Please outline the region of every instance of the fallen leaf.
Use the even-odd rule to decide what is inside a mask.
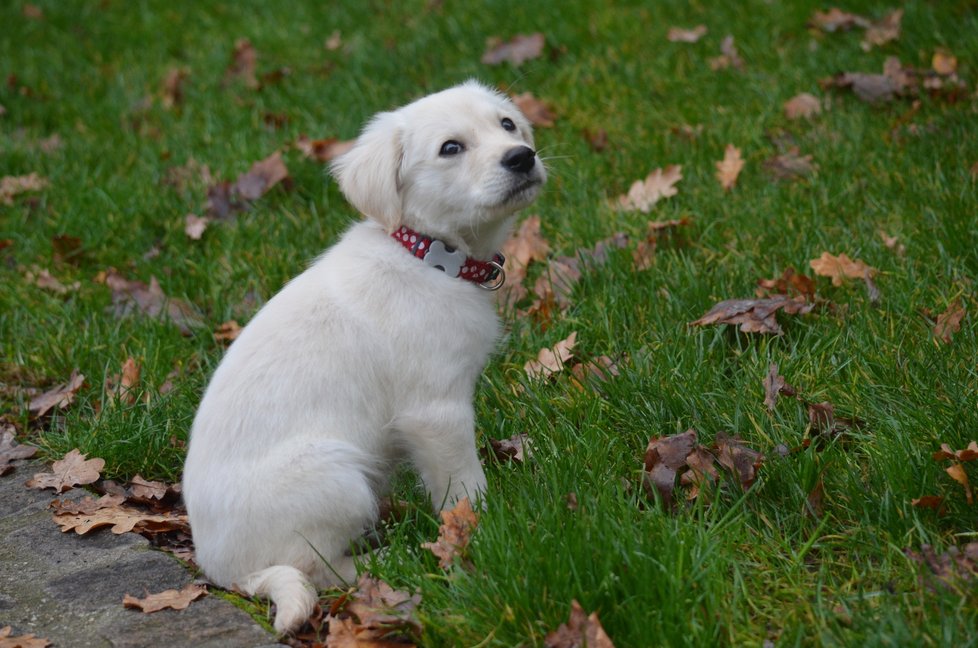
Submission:
[[[558,257],[550,261],[535,283],[533,291],[538,298],[537,306],[543,303],[551,303],[562,310],[570,305],[574,286],[580,279],[582,275],[577,259],[570,257]]]
[[[944,497],[928,495],[917,498],[911,500],[911,505],[918,508],[929,508],[937,510],[940,510],[943,505]]]
[[[598,618],[597,612],[593,612],[588,616],[576,599],[571,601],[571,610],[569,619],[566,624],[561,624],[557,629],[547,634],[543,641],[546,648],[613,648],[614,644],[604,630]]]
[[[770,158],[764,162],[765,167],[778,180],[796,180],[811,175],[817,168],[812,159],[812,155],[800,155],[797,147],[791,147],[788,151]]]
[[[717,172],[716,176],[721,185],[724,190],[728,191],[736,185],[737,179],[745,163],[741,156],[741,150],[729,143],[725,149],[724,159],[716,163]]]
[[[14,470],[13,461],[33,457],[38,451],[38,447],[18,444],[15,439],[15,435],[13,429],[5,429],[0,432],[0,476],[8,474]]]
[[[66,285],[50,274],[49,270],[33,266],[32,269],[25,273],[25,280],[43,289],[48,290],[60,295],[64,295],[79,290],[81,285],[79,281],[72,282],[70,285]]]
[[[7,205],[12,205],[14,197],[22,193],[41,191],[49,185],[48,181],[36,173],[30,173],[29,175],[21,176],[6,176],[0,179],[0,204]]]
[[[899,256],[903,256],[906,252],[906,246],[902,243],[899,242],[899,237],[889,235],[881,230],[878,232],[887,249],[894,251]]]
[[[542,54],[546,39],[542,33],[538,32],[530,34],[520,34],[504,42],[496,37],[488,38],[486,45],[486,50],[481,58],[482,63],[488,65],[497,65],[507,61],[515,66],[519,66],[526,61],[537,58]]]
[[[444,510],[440,513],[443,522],[439,528],[439,534],[436,542],[422,543],[422,547],[432,552],[439,560],[439,566],[444,569],[449,568],[454,562],[456,558],[463,556],[471,539],[471,535],[478,523],[478,517],[473,511],[468,497],[460,499],[452,510]]]
[[[548,128],[553,127],[557,116],[552,106],[548,103],[536,98],[531,92],[525,92],[521,94],[512,96],[512,101],[529,121],[535,126]]]
[[[820,114],[822,110],[820,100],[813,95],[808,93],[801,93],[785,102],[783,107],[787,118],[793,120],[804,118],[808,118]]]
[[[718,463],[732,472],[743,489],[747,489],[756,481],[757,472],[764,460],[764,455],[744,445],[742,440],[738,437],[731,437],[720,431],[715,438],[719,453],[717,459]]]
[[[73,449],[61,459],[54,462],[50,473],[38,473],[25,483],[27,487],[39,489],[52,488],[58,493],[62,493],[78,485],[84,485],[96,482],[100,477],[100,472],[105,464],[105,460],[100,458],[85,459],[86,455],[82,454],[78,449]]]
[[[507,277],[516,266],[528,267],[532,261],[545,262],[550,252],[550,246],[541,233],[541,221],[539,215],[533,215],[526,218],[521,224],[518,230],[506,241],[501,251],[506,258]]]
[[[769,372],[763,381],[763,385],[765,394],[764,403],[767,407],[769,411],[774,411],[778,397],[782,394],[789,396],[794,396],[797,392],[778,372],[778,365],[772,362],[769,367]]]
[[[130,532],[145,534],[152,534],[178,530],[189,532],[189,526],[187,516],[173,511],[154,513],[123,505],[119,495],[106,495],[75,514],[70,509],[55,514],[53,518],[63,533],[73,531],[79,536],[108,526],[113,534],[118,535]]]
[[[667,39],[672,42],[694,43],[700,40],[708,31],[705,25],[700,24],[691,29],[687,29],[676,27],[672,27],[668,30]]]
[[[305,158],[314,160],[318,162],[328,162],[348,151],[354,146],[356,140],[341,141],[336,138],[331,138],[311,140],[302,134],[295,142],[295,148],[299,150]]]
[[[44,20],[44,11],[39,7],[31,3],[25,3],[22,8],[22,15],[27,18],[34,20]]]
[[[243,329],[236,320],[229,320],[219,325],[214,333],[214,337],[215,341],[228,344],[236,339],[240,334]]]
[[[54,510],[54,519],[57,520],[58,515],[64,515],[68,516],[77,515],[91,515],[102,509],[111,508],[115,508],[122,504],[125,500],[125,496],[120,494],[107,494],[96,499],[87,495],[78,500],[68,500],[54,499],[48,507]]]
[[[937,460],[946,459],[955,459],[962,462],[968,462],[978,460],[978,442],[972,440],[965,449],[956,451],[953,450],[946,444],[942,442],[940,450],[932,455],[933,459]]]
[[[950,344],[954,334],[960,331],[962,321],[966,313],[965,309],[959,298],[952,302],[944,312],[939,315],[933,328],[933,334],[945,344]]]
[[[24,635],[12,636],[12,626],[5,626],[0,629],[0,648],[47,648],[53,644],[46,639],[37,637],[32,633]]]
[[[861,425],[861,421],[851,418],[837,415],[833,404],[827,400],[820,403],[807,403],[809,422],[808,434],[813,437],[820,438],[834,438],[851,428]]]
[[[740,326],[740,330],[746,333],[756,333],[782,335],[783,331],[776,318],[776,311],[781,310],[787,314],[806,314],[812,311],[815,305],[810,303],[782,296],[775,296],[770,298],[756,299],[732,299],[719,302],[712,309],[699,319],[689,324],[693,326],[702,326],[716,324],[735,324]]]
[[[185,81],[189,75],[189,71],[185,68],[173,68],[168,71],[165,76],[162,85],[162,104],[164,108],[171,109],[183,103],[184,97],[184,91],[183,86]]]
[[[844,11],[833,7],[826,12],[816,11],[808,23],[808,26],[819,29],[826,32],[847,31],[854,27],[867,28],[871,23],[871,21],[859,15]]]
[[[337,51],[342,45],[342,36],[340,30],[334,30],[327,39],[324,44],[325,49],[329,51]]]
[[[277,151],[268,157],[253,164],[248,172],[239,176],[233,188],[236,193],[247,200],[257,200],[273,187],[289,177],[288,170],[283,162],[281,152]]]
[[[861,46],[864,51],[868,51],[875,46],[881,46],[893,40],[897,39],[900,35],[901,22],[904,12],[903,8],[892,11],[881,19],[870,24],[867,28]]]
[[[809,264],[816,275],[830,277],[834,286],[842,286],[846,278],[861,279],[875,276],[879,271],[858,259],[854,260],[849,258],[845,253],[836,256],[824,251],[819,258],[811,260]]]
[[[801,296],[807,301],[815,301],[815,282],[808,276],[798,273],[793,267],[789,266],[783,271],[782,276],[778,278],[757,280],[758,288],[754,293],[759,297],[764,297],[772,295]]]
[[[131,498],[143,502],[161,501],[180,492],[178,486],[158,481],[149,481],[137,474],[131,480],[130,490]]]
[[[922,545],[920,553],[905,548],[904,553],[911,559],[930,570],[930,575],[934,577],[934,581],[925,581],[925,574],[920,574],[921,582],[932,582],[942,589],[961,593],[961,586],[971,587],[978,576],[978,542],[973,542],[963,546],[963,551],[955,546],[949,547],[944,554],[938,555],[931,545]],[[929,585],[929,589],[936,589],[933,585]]]
[[[526,433],[519,433],[507,439],[490,439],[490,446],[496,459],[503,462],[512,461],[518,464],[522,464],[530,454],[532,446],[531,440]]]
[[[565,365],[573,356],[572,350],[576,342],[576,330],[552,347],[540,349],[536,360],[527,361],[524,366],[524,370],[531,379],[546,378],[563,370]]]
[[[698,444],[686,458],[686,463],[689,469],[680,476],[680,484],[692,486],[686,497],[688,502],[700,496],[704,487],[711,485],[717,481],[719,475],[715,465],[715,457],[709,450]]]
[[[129,356],[124,362],[121,369],[121,373],[106,379],[105,389],[108,405],[111,406],[118,402],[127,405],[133,405],[137,399],[137,392],[140,386],[141,368],[137,361]]]
[[[721,43],[721,55],[717,57],[709,59],[708,63],[711,69],[715,71],[732,67],[738,70],[742,70],[746,67],[743,60],[740,56],[735,44],[733,35],[727,35]]]
[[[210,222],[209,218],[205,216],[201,217],[189,212],[185,217],[184,233],[192,240],[200,240],[203,234]]]
[[[257,52],[248,38],[241,38],[235,42],[232,60],[225,72],[224,79],[226,83],[232,80],[241,80],[249,88],[257,88],[259,84],[256,76]]]
[[[577,364],[571,367],[571,371],[573,384],[581,390],[584,390],[586,385],[590,382],[603,382],[619,376],[619,371],[617,365],[613,359],[605,355],[601,355],[594,359],[587,362]]]
[[[36,418],[40,418],[52,409],[66,409],[74,400],[75,396],[84,384],[85,376],[79,373],[76,368],[71,374],[67,382],[56,386],[31,400],[28,406],[29,412]]]
[[[114,269],[109,269],[105,274],[103,281],[112,291],[112,312],[116,317],[121,318],[138,313],[154,318],[166,317],[179,328],[182,334],[189,335],[193,327],[199,327],[202,323],[190,305],[180,300],[167,297],[155,277],[151,277],[149,286],[140,281],[126,279]]]
[[[965,491],[967,503],[970,505],[973,504],[973,496],[968,477],[965,471],[963,464],[959,463],[955,463],[945,469],[945,470],[950,477],[962,485]]]
[[[182,610],[188,607],[191,603],[207,594],[207,586],[199,584],[189,583],[180,590],[167,590],[154,594],[148,594],[142,599],[135,598],[127,593],[123,599],[123,605],[127,608],[137,609],[147,614],[165,609]]]
[[[643,180],[636,180],[631,186],[627,194],[620,196],[617,201],[620,208],[627,210],[637,210],[648,214],[654,205],[661,199],[676,195],[679,191],[675,186],[682,177],[680,165],[669,165],[664,169],[658,168],[654,170]]]
[[[685,432],[667,437],[654,437],[649,441],[646,451],[644,461],[643,486],[650,497],[653,497],[653,487],[663,501],[667,510],[672,507],[676,476],[681,467],[686,465],[687,456],[691,453],[697,442],[697,434],[695,430],[690,429]]]
[[[63,234],[52,237],[51,242],[54,259],[59,262],[77,264],[83,252],[81,238]]]
[[[937,49],[932,58],[932,69],[938,74],[942,76],[948,76],[954,74],[957,69],[958,60],[952,53],[944,49]]]

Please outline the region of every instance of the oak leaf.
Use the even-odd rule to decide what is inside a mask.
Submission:
[[[783,296],[774,296],[769,298],[753,299],[734,299],[721,301],[702,317],[690,323],[691,326],[702,326],[716,324],[734,324],[740,326],[740,330],[746,333],[756,333],[782,335],[783,331],[776,318],[776,313],[780,310],[787,314],[808,314],[816,305]]]
[[[210,222],[210,220],[207,216],[201,217],[189,212],[185,217],[184,233],[192,240],[200,240],[203,234]]]
[[[825,12],[816,11],[812,17],[808,22],[808,26],[827,32],[848,31],[854,27],[867,28],[871,24],[870,20],[862,16],[854,14],[834,7]]]
[[[964,306],[961,304],[961,300],[957,299],[951,304],[947,308],[944,312],[939,315],[933,328],[933,334],[945,344],[950,344],[954,334],[960,331],[962,321],[966,313]]]
[[[903,8],[892,11],[879,20],[868,25],[861,46],[864,51],[868,51],[875,46],[880,46],[898,38],[900,35],[901,23],[904,12]]]
[[[8,474],[14,470],[13,461],[32,457],[37,453],[38,448],[34,446],[23,445],[16,442],[14,432],[11,425],[11,429],[6,429],[0,430],[0,476]]]
[[[131,405],[136,403],[141,379],[141,368],[138,362],[132,357],[128,357],[122,364],[121,373],[107,378],[105,384],[105,391],[108,405],[112,406],[117,402],[126,405]]]
[[[182,610],[186,608],[194,601],[207,595],[207,586],[190,582],[180,590],[167,590],[153,594],[147,594],[144,598],[140,599],[127,594],[123,597],[123,605],[127,608],[138,609],[147,614],[166,609]]]
[[[774,411],[778,397],[782,394],[789,396],[796,396],[796,391],[778,372],[778,365],[772,362],[769,367],[769,372],[763,381],[763,385],[765,393],[764,403],[767,407],[769,411]]]
[[[77,449],[73,449],[61,459],[54,462],[50,473],[38,473],[25,484],[29,487],[38,489],[53,488],[57,493],[62,493],[78,485],[84,485],[96,482],[100,477],[100,473],[105,463],[104,459],[96,458],[86,460],[84,455]]]
[[[686,498],[688,500],[696,499],[701,493],[704,487],[714,484],[718,479],[719,475],[715,465],[715,457],[708,449],[701,445],[697,445],[686,458],[686,465],[690,468],[680,476],[680,484],[691,486]]]
[[[74,401],[75,396],[84,384],[85,376],[74,369],[67,382],[56,386],[31,400],[28,406],[29,411],[35,418],[39,418],[54,408],[65,409]]]
[[[539,215],[534,215],[525,219],[517,230],[507,241],[501,250],[506,258],[507,268],[518,266],[528,267],[532,261],[545,261],[550,252],[550,246],[541,233],[541,223]],[[511,271],[507,270],[507,277]]]
[[[791,147],[788,151],[770,158],[763,163],[776,180],[797,180],[811,175],[817,168],[812,155],[801,155],[797,147]]]
[[[547,634],[544,640],[544,645],[548,648],[613,648],[614,644],[601,625],[596,611],[589,615],[585,612],[577,600],[572,600],[569,620],[565,624],[561,624],[557,629]]]
[[[523,114],[534,126],[546,128],[553,127],[557,116],[552,106],[548,103],[535,97],[531,92],[525,92],[521,94],[512,96],[512,101],[519,109]]]
[[[82,507],[77,513],[71,512],[73,508],[65,508],[64,512],[59,512],[54,515],[54,520],[59,526],[62,532],[74,531],[77,535],[83,535],[108,526],[113,534],[118,535],[129,532],[154,534],[172,531],[189,531],[187,516],[175,512],[159,513],[152,513],[132,507],[123,505],[121,495],[106,495],[91,503],[83,502]]]
[[[690,29],[676,27],[672,27],[668,30],[667,39],[671,42],[696,43],[709,31],[705,25],[700,24]]]
[[[956,459],[962,462],[968,462],[978,459],[978,442],[972,440],[965,449],[956,451],[952,450],[948,444],[942,442],[940,450],[932,455],[933,459],[937,460],[948,459]]]
[[[440,513],[443,522],[440,526],[437,540],[433,542],[422,543],[422,547],[432,552],[439,560],[439,566],[444,569],[449,568],[454,562],[456,558],[463,555],[471,539],[472,534],[478,522],[478,515],[472,510],[470,500],[466,497],[460,500],[452,510],[444,510]]]
[[[791,297],[798,295],[803,297],[807,301],[815,301],[815,282],[809,277],[796,271],[793,267],[789,266],[783,272],[781,277],[770,279],[761,279],[757,281],[758,288],[755,292],[756,296],[761,297],[776,295],[783,295]]]
[[[218,325],[213,335],[216,341],[222,343],[229,344],[235,340],[240,335],[244,328],[240,326],[237,321],[232,319]]]
[[[944,498],[940,496],[926,495],[919,498],[915,498],[911,500],[911,505],[918,508],[931,508],[939,511],[942,507]]]
[[[724,159],[716,163],[717,171],[716,176],[724,190],[728,191],[735,186],[739,175],[745,163],[741,156],[741,150],[729,143],[725,149]]]
[[[530,378],[546,378],[562,371],[569,360],[574,357],[572,350],[576,342],[576,331],[557,343],[553,347],[540,349],[537,358],[526,362],[524,366],[524,370]]]
[[[545,37],[541,32],[529,34],[519,34],[505,42],[497,37],[487,38],[486,49],[481,58],[481,63],[489,65],[497,65],[507,61],[515,66],[519,66],[526,61],[537,58],[542,54],[545,44]]]
[[[743,70],[745,66],[743,59],[741,58],[737,49],[732,35],[727,35],[721,43],[721,55],[717,57],[709,59],[708,63],[711,69],[715,71],[732,67],[738,70]]]
[[[592,382],[603,382],[619,376],[619,371],[616,363],[613,359],[606,355],[601,355],[594,359],[589,361],[576,364],[571,367],[572,380],[574,385],[579,389],[584,390],[587,383]]]
[[[234,186],[234,190],[242,197],[248,200],[257,200],[273,187],[289,177],[288,170],[283,162],[281,152],[276,151],[265,159],[255,162],[247,172],[239,176]]]
[[[853,260],[844,253],[837,256],[833,255],[828,252],[823,252],[819,258],[811,260],[809,264],[816,275],[830,277],[834,286],[842,286],[845,280],[849,278],[859,279],[872,278],[879,272],[859,259]]]
[[[679,191],[675,186],[682,178],[681,165],[668,165],[665,169],[659,168],[654,170],[643,180],[637,180],[631,185],[627,194],[620,196],[617,201],[619,207],[628,211],[637,210],[647,214],[652,208],[659,200],[676,195]]]
[[[420,594],[412,594],[392,588],[388,583],[365,574],[359,578],[356,591],[351,595],[344,609],[345,612],[354,616],[358,622],[355,634],[361,639],[394,639],[389,635],[396,634],[417,637],[423,628],[414,615],[421,600]]]
[[[962,485],[965,491],[966,499],[969,505],[973,504],[973,495],[968,476],[962,463],[955,463],[945,469],[945,470],[950,477]]]
[[[24,635],[12,636],[12,626],[5,626],[0,629],[0,648],[47,648],[53,644],[46,639],[38,637],[31,633]]]
[[[114,269],[109,269],[102,279],[112,292],[112,313],[117,317],[121,318],[138,313],[154,318],[167,318],[185,335],[190,335],[192,327],[199,327],[202,323],[192,307],[184,301],[169,297],[165,294],[156,278],[151,276],[149,285],[137,280],[126,279]]]
[[[302,134],[295,142],[295,146],[302,154],[305,158],[314,160],[320,162],[328,162],[348,151],[354,146],[356,140],[341,141],[336,138],[331,138],[311,140]]]
[[[905,554],[920,565],[927,567],[935,585],[942,589],[960,592],[962,584],[966,586],[972,586],[978,578],[978,542],[972,542],[961,548],[953,546],[948,548],[944,554],[938,555],[931,545],[922,545],[919,553],[905,548]],[[921,573],[921,582],[926,583],[925,575]],[[937,589],[931,585],[930,589]]]
[[[21,193],[41,191],[49,185],[48,180],[35,173],[30,173],[29,175],[21,176],[6,176],[0,179],[0,204],[5,205],[13,205],[13,197]]]
[[[783,107],[787,118],[793,120],[812,117],[821,113],[821,104],[818,98],[811,94],[807,93],[800,93],[784,103]]]
[[[675,480],[679,470],[687,464],[687,457],[692,451],[697,442],[697,434],[695,430],[691,429],[683,433],[665,437],[654,437],[649,441],[646,451],[644,461],[643,486],[648,494],[652,496],[654,488],[661,498],[667,509],[671,508],[673,500],[673,492],[675,488]]]
[[[51,291],[59,295],[64,295],[79,290],[81,285],[78,280],[67,286],[51,274],[49,270],[34,265],[32,268],[25,273],[25,280],[29,283],[33,284],[40,288]]]
[[[258,53],[248,38],[240,38],[235,43],[231,61],[225,72],[224,83],[237,79],[243,81],[246,86],[253,89],[258,87],[259,83],[256,76],[256,72]]]
[[[496,459],[503,462],[510,461],[521,465],[531,454],[532,450],[532,443],[530,437],[525,433],[519,433],[507,439],[489,439],[492,452]]]
[[[732,472],[741,486],[746,490],[756,481],[757,472],[764,460],[764,455],[744,445],[742,440],[736,436],[731,437],[720,431],[715,438],[718,450],[718,463]]]

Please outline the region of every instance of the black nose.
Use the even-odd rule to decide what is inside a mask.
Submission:
[[[526,146],[522,146],[511,149],[505,153],[501,161],[502,166],[511,171],[519,173],[527,173],[534,167],[536,154],[534,150]]]

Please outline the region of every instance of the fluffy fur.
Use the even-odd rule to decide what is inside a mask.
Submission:
[[[276,630],[293,631],[312,613],[318,587],[354,579],[357,571],[348,551],[352,542],[376,522],[378,497],[383,494],[394,464],[406,458],[416,467],[437,510],[463,497],[479,498],[487,484],[475,448],[473,398],[475,386],[500,332],[491,294],[475,284],[449,276],[411,256],[389,233],[403,225],[440,239],[472,256],[488,259],[506,237],[514,214],[534,200],[547,175],[533,151],[531,167],[515,169],[506,156],[534,144],[529,123],[507,98],[472,81],[373,117],[351,150],[334,162],[333,171],[346,198],[367,217],[259,310],[227,352],[207,388],[193,424],[182,484],[200,566],[215,584],[271,598],[277,606]],[[457,141],[464,150],[445,155],[444,142]]]

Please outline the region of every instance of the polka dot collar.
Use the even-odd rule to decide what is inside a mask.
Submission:
[[[505,281],[505,274],[503,270],[504,256],[497,251],[489,261],[484,261],[465,256],[462,252],[446,244],[442,241],[419,233],[403,225],[390,235],[400,243],[414,256],[433,268],[437,268],[450,276],[460,278],[474,283],[487,290],[498,290]]]

